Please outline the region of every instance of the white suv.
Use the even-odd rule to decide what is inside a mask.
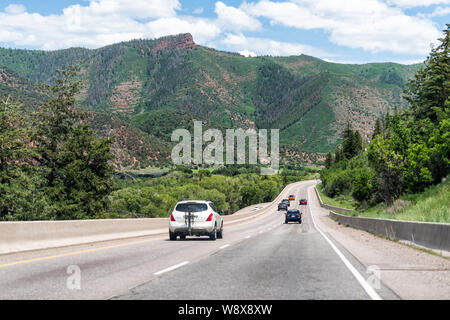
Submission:
[[[169,232],[170,240],[176,240],[177,236],[180,236],[180,239],[185,239],[187,235],[204,236],[209,236],[211,240],[221,239],[223,236],[223,220],[219,213],[220,213],[211,201],[205,201],[191,200],[178,202],[170,216],[169,223]]]

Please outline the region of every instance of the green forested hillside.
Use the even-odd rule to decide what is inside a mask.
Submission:
[[[92,117],[103,121],[96,123],[97,130],[108,136],[115,130],[127,131],[125,136],[137,139],[119,139],[115,146],[118,162],[127,165],[147,166],[150,160],[143,150],[151,149],[154,153],[164,154],[158,161],[170,153],[169,135],[174,128],[191,128],[193,119],[204,120],[209,127],[276,128],[281,129],[281,145],[300,160],[305,160],[305,153],[324,153],[340,143],[339,130],[348,118],[354,127],[364,136],[370,136],[376,119],[396,106],[405,107],[407,102],[402,99],[402,91],[406,82],[421,65],[408,66],[391,63],[352,65],[330,63],[308,56],[246,58],[238,54],[222,52],[196,45],[189,33],[153,40],[135,40],[112,45],[94,50],[75,48],[50,52],[23,50],[0,49],[0,66],[27,81],[33,86],[40,82],[50,83],[56,69],[82,62],[79,78],[84,83],[79,98],[81,107],[88,108],[97,115]],[[24,85],[20,90],[5,81],[0,81],[0,95],[13,94],[26,104],[35,105],[40,98],[37,91]]]

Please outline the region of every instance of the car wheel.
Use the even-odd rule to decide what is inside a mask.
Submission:
[[[223,237],[223,224],[222,222],[222,226],[219,232],[217,232],[217,237],[218,239],[222,239]]]
[[[175,241],[177,237],[177,235],[176,234],[169,231],[169,237],[171,241]]]
[[[187,239],[186,238],[186,235],[180,235],[180,239],[183,240]]]
[[[289,221],[285,221],[285,224],[289,223],[287,222]]]
[[[217,238],[217,228],[215,225],[214,229],[210,235],[210,240],[216,240]]]

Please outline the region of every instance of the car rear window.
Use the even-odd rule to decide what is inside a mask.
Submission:
[[[176,211],[185,212],[197,212],[206,211],[207,209],[207,205],[203,203],[181,203],[183,204],[178,204],[175,209]]]

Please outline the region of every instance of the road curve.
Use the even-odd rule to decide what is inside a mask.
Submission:
[[[310,206],[301,206],[304,215],[302,224],[284,224],[284,213],[271,210],[254,219],[230,225],[224,229],[224,238],[213,242],[206,238],[189,238],[184,241],[169,241],[168,235],[158,235],[145,237],[0,256],[0,299],[270,299],[397,299],[396,295],[382,285],[374,290],[370,284],[370,276],[361,264],[329,235],[316,228]],[[286,190],[285,194],[295,194],[297,201],[291,203],[291,207],[298,208],[298,199],[312,194],[307,190],[316,182],[308,181],[295,184]]]

